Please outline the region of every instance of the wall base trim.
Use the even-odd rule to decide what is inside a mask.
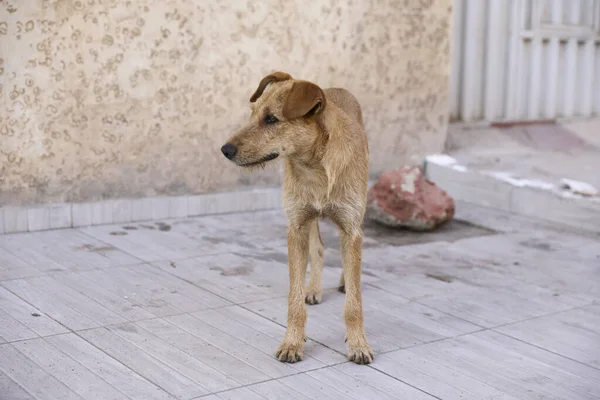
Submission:
[[[0,207],[0,234],[41,231],[53,229],[86,227],[97,225],[161,220],[165,219],[191,217],[214,214],[255,211],[281,208],[281,187],[266,188],[203,194],[197,195],[165,197],[153,197],[134,199],[122,199],[106,200],[95,202],[18,206],[8,206]]]

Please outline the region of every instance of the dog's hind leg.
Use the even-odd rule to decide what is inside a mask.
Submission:
[[[310,276],[308,284],[305,291],[305,302],[312,305],[321,303],[322,297],[322,274],[324,259],[324,246],[321,237],[317,217],[311,223],[309,237],[310,269]]]
[[[338,291],[342,293],[346,293],[345,284],[344,272],[342,271],[338,286]]]

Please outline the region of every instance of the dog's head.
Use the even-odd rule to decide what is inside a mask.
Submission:
[[[319,133],[318,124],[318,118],[326,106],[326,98],[321,88],[310,82],[293,79],[288,73],[276,72],[263,78],[251,98],[251,114],[249,122],[231,137],[221,149],[225,157],[242,167],[259,166],[280,156],[289,156],[310,149]]]

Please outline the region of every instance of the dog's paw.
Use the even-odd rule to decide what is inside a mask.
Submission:
[[[347,356],[349,360],[357,364],[364,365],[372,363],[374,358],[374,354],[370,346],[367,344],[362,346],[348,346],[348,354]]]
[[[294,343],[284,342],[280,345],[275,354],[278,360],[282,362],[293,363],[301,361],[303,358],[303,352],[304,342],[305,340],[298,344]]]
[[[307,288],[305,298],[305,302],[310,305],[313,305],[320,304],[322,300],[322,292],[319,290],[320,291],[308,289]]]

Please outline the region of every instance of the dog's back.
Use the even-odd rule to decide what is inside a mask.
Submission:
[[[330,101],[337,105],[340,109],[360,123],[360,125],[364,127],[361,108],[359,103],[357,99],[347,90],[342,88],[328,88],[323,91],[328,101]]]

